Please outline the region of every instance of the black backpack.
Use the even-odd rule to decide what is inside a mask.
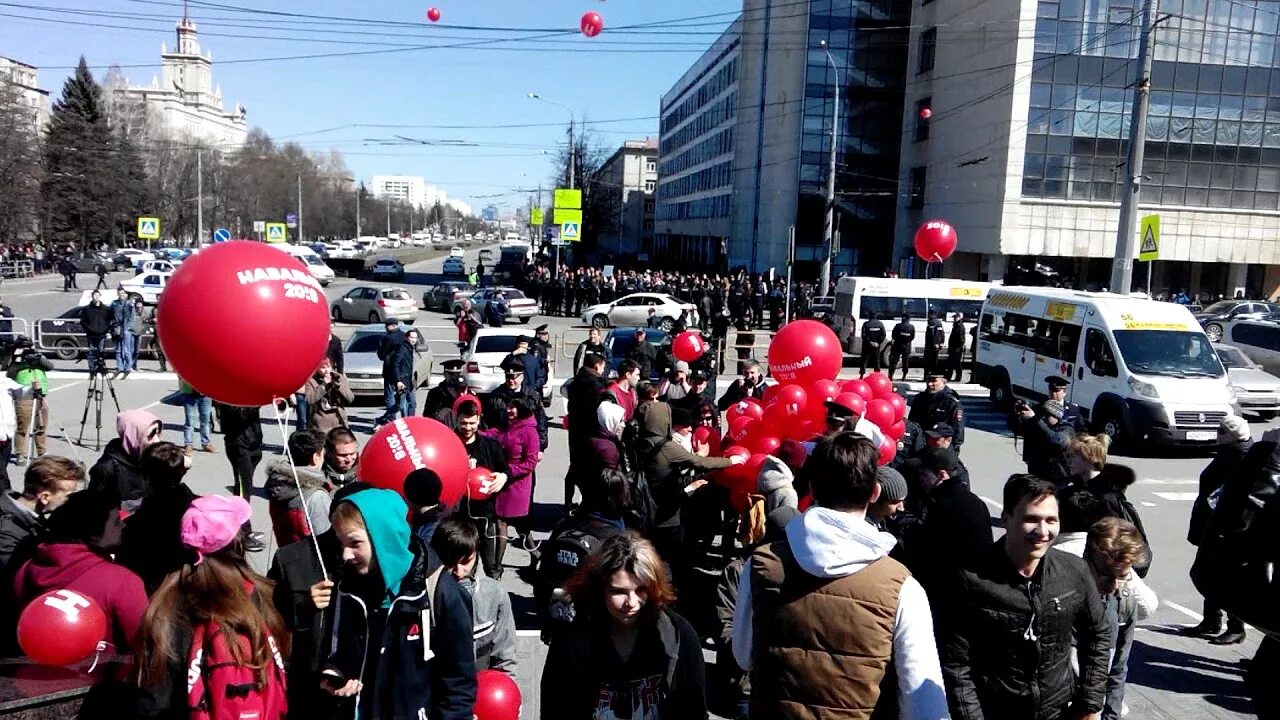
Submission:
[[[534,590],[536,610],[540,620],[542,641],[549,643],[554,635],[566,629],[576,618],[572,600],[564,590],[568,580],[585,564],[587,559],[608,537],[623,531],[611,526],[589,524],[583,517],[572,515],[563,519],[541,547]]]

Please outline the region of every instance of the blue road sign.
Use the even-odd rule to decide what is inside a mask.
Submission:
[[[229,230],[225,228],[219,228],[214,230],[213,235],[213,243],[219,243],[226,242],[230,240],[232,236]]]
[[[286,216],[286,223],[287,227],[292,228],[296,228],[298,221],[298,217],[296,213],[288,213]]]

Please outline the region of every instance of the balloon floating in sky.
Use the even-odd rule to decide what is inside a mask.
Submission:
[[[946,221],[934,219],[924,223],[917,231],[914,238],[914,245],[919,257],[929,263],[945,261],[956,250],[958,238],[955,229]]]
[[[441,11],[436,7],[432,7],[428,9],[426,14],[428,19],[432,22],[438,22],[441,18]]]
[[[588,11],[582,15],[580,22],[580,29],[583,34],[588,37],[594,37],[600,34],[604,25],[603,17],[597,12],[593,11]]]

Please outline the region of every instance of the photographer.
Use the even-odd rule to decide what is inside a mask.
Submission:
[[[48,409],[45,396],[48,389],[47,371],[52,370],[52,364],[30,345],[30,340],[22,338],[16,350],[7,376],[19,386],[15,390],[16,435],[12,438],[19,465],[27,463],[29,436],[35,434],[36,457],[45,455]]]
[[[759,361],[749,359],[743,362],[742,376],[731,385],[720,399],[717,406],[722,412],[741,401],[751,397],[761,401],[763,397],[765,385]]]
[[[334,369],[330,360],[326,356],[303,388],[309,410],[308,427],[324,434],[337,427],[346,427],[348,423],[345,407],[354,401],[355,397],[345,376]]]
[[[95,290],[91,295],[91,302],[81,310],[80,317],[82,327],[85,333],[88,344],[88,363],[91,376],[100,373],[105,374],[106,370],[104,357],[107,337],[112,332],[114,316],[111,308],[102,302],[100,292]]]

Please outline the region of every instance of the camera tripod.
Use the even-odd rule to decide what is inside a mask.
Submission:
[[[104,388],[109,391],[117,412],[120,412],[120,403],[113,384],[112,378],[108,376],[105,367],[90,369],[89,385],[86,392],[85,403],[80,426],[80,433],[76,442],[84,447],[83,440],[91,405],[94,409],[96,434],[95,441],[95,450],[101,449],[102,410],[104,395]]]
[[[37,451],[39,436],[47,432],[46,423],[42,422],[42,409],[47,409],[45,393],[41,391],[33,391],[32,405],[25,451],[28,464],[34,461],[39,455]],[[58,427],[62,432],[63,439],[70,445],[70,438],[66,428],[50,414],[50,420],[58,423]]]

